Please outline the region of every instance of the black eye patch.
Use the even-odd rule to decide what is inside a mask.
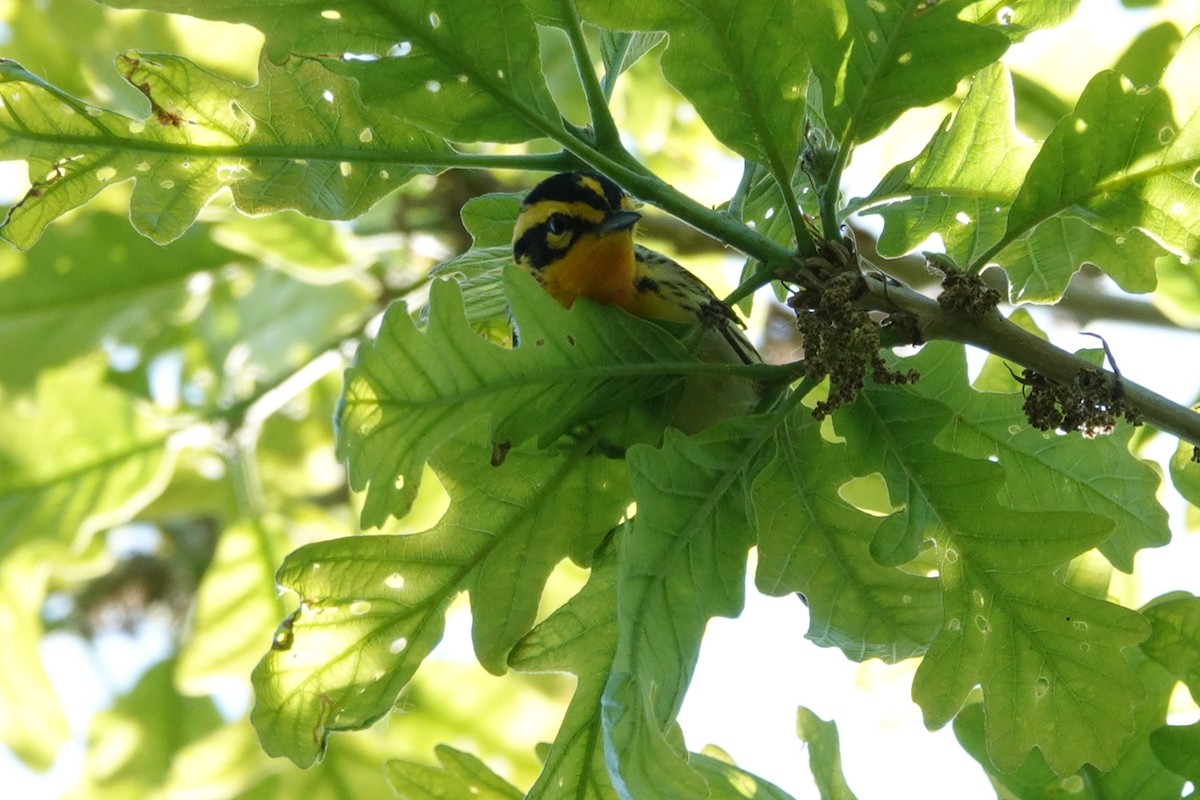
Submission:
[[[577,232],[584,222],[563,214],[553,214],[546,220],[526,230],[514,244],[514,256],[517,261],[535,269],[540,269],[557,260],[568,250],[575,239],[574,235],[569,236],[565,241],[552,244],[548,237]]]

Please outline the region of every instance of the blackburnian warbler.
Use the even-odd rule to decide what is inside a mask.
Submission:
[[[513,248],[515,263],[533,275],[542,287],[562,305],[569,308],[579,296],[602,303],[615,305],[632,314],[646,319],[699,324],[703,329],[691,340],[697,358],[711,363],[754,364],[761,360],[734,311],[717,297],[704,282],[670,258],[634,243],[634,228],[641,217],[630,198],[615,182],[597,174],[573,172],[557,174],[534,187],[522,204],[514,229]],[[735,375],[696,374],[687,378],[671,424],[690,434],[729,417],[748,413],[759,403],[760,389],[753,380]]]

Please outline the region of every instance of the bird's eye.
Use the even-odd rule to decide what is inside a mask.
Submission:
[[[556,213],[551,215],[547,220],[547,229],[550,234],[554,235],[558,235],[566,232],[569,226],[568,220],[565,215]]]

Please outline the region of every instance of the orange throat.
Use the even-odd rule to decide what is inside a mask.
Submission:
[[[560,304],[569,308],[577,297],[587,297],[599,303],[615,305],[634,313],[635,293],[633,279],[635,260],[632,231],[621,231],[599,238],[587,236],[577,241],[564,258],[545,269],[540,277],[541,284]]]

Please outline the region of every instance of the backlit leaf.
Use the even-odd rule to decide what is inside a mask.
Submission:
[[[557,113],[541,72],[532,17],[520,0],[498,0],[485,4],[449,2],[438,5],[375,2],[371,0],[280,0],[269,5],[253,0],[215,0],[198,5],[190,0],[106,0],[110,6],[148,8],[254,25],[266,36],[265,55],[275,63],[286,65],[293,54],[329,59],[327,67],[359,82],[362,96],[373,110],[400,118],[457,141],[521,141],[560,127]]]
[[[805,20],[795,31],[809,52],[815,76],[821,82],[824,120],[841,150],[876,137],[906,109],[930,105],[952,94],[959,80],[998,58],[1009,47],[1007,37],[997,30],[963,21],[957,16],[969,4],[963,0],[930,4],[888,0],[839,4],[822,0],[808,4]]]
[[[288,557],[276,578],[281,585],[296,592],[303,602],[277,632],[274,649],[256,667],[254,680],[259,701],[252,717],[268,751],[307,766],[320,757],[329,732],[364,728],[388,712],[401,689],[441,637],[446,608],[459,591],[471,592],[476,650],[481,662],[498,673],[504,669],[507,652],[533,625],[543,585],[554,566],[566,556],[586,565],[599,542],[624,511],[629,501],[616,461],[558,450],[529,451],[515,448],[500,467],[491,466],[488,442],[477,428],[470,435],[443,444],[432,464],[451,498],[450,511],[432,530],[412,535],[351,537],[305,546]]]
[[[41,374],[35,394],[0,405],[0,556],[22,543],[44,539],[82,548],[95,532],[127,520],[163,489],[173,463],[173,452],[167,445],[167,434],[160,422],[121,392],[101,384],[102,364],[94,358]]]
[[[350,485],[367,493],[362,518],[364,526],[380,525],[389,515],[403,515],[419,487],[421,467],[439,443],[477,419],[488,415],[496,442],[516,444],[531,437],[555,438],[575,423],[671,388],[670,365],[688,361],[682,346],[665,330],[611,307],[579,302],[569,311],[562,308],[528,276],[512,266],[505,282],[520,332],[521,345],[511,351],[486,342],[467,325],[457,284],[441,281],[432,287],[428,330],[419,332],[401,303],[387,312],[377,341],[361,347],[354,366],[347,372],[347,388],[339,418],[339,455],[350,458]]]
[[[669,428],[661,450],[639,444],[626,456],[638,512],[621,545],[621,569],[618,579],[618,646],[604,699],[604,726],[611,773],[622,796],[639,797],[648,794],[683,800],[703,795],[704,780],[687,767],[674,721],[691,677],[704,628],[711,617],[738,615],[743,604],[745,557],[755,538],[749,485],[760,464],[763,419],[749,418],[727,421],[690,438]]]
[[[803,128],[805,88],[809,69],[805,51],[795,46],[796,37],[811,23],[800,0],[780,0],[747,13],[745,6],[731,1],[693,5],[678,0],[583,0],[578,4],[584,17],[612,30],[668,31],[668,44],[661,61],[666,78],[692,103],[716,138],[732,149],[769,167],[776,177],[789,176],[798,156]]]
[[[178,55],[144,55],[130,51],[117,59],[121,74],[150,100],[151,114],[144,119],[134,119],[81,103],[11,62],[0,63],[0,157],[28,159],[33,188],[9,213],[0,232],[8,241],[25,248],[33,244],[53,219],[84,203],[113,182],[136,179],[131,201],[131,220],[138,231],[163,244],[178,238],[217,191],[228,187],[240,209],[253,214],[293,208],[326,219],[344,219],[361,214],[387,192],[419,173],[433,171],[423,164],[448,150],[443,142],[381,110],[361,104],[355,82],[338,77],[311,59],[293,59],[278,67],[263,60],[257,85],[251,88],[205,71]]]
[[[838,488],[853,477],[846,464],[844,448],[821,439],[817,424],[806,410],[786,422],[780,429],[775,457],[755,480],[753,494],[760,535],[756,583],[762,592],[775,595],[799,591],[806,599],[812,617],[807,637],[821,645],[838,647],[853,661],[879,658],[892,663],[923,653],[941,625],[941,598],[935,581],[881,565],[870,556],[869,546],[880,520],[854,508],[837,494]]]

